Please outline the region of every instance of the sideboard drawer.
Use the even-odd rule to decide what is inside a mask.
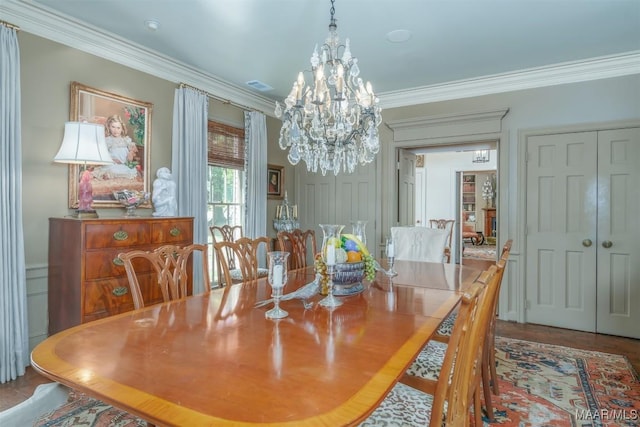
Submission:
[[[87,225],[86,230],[86,248],[91,249],[121,247],[128,247],[140,245],[146,245],[150,243],[149,225],[144,223],[136,223],[126,224],[110,223],[108,224],[95,224]]]
[[[122,248],[114,250],[87,251],[85,257],[85,279],[90,280],[113,277],[126,277],[126,271],[123,262],[118,256],[120,253],[127,252],[131,250],[152,250],[151,246],[132,249],[128,248]],[[151,272],[153,268],[149,261],[142,259],[136,259],[132,261],[136,272]]]
[[[174,244],[188,241],[192,242],[192,227],[191,222],[174,220],[174,221],[159,222],[151,225],[151,240],[153,244],[159,243],[164,244]]]

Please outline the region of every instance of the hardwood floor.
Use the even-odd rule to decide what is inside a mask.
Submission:
[[[521,324],[503,321],[497,321],[497,334],[501,336],[564,346],[624,355],[628,358],[636,372],[640,374],[640,340],[592,333],[574,331],[558,328],[528,324]],[[8,408],[28,398],[39,384],[50,381],[36,372],[29,366],[25,375],[13,381],[0,385],[0,411]]]

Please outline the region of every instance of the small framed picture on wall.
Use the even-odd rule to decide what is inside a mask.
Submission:
[[[283,199],[284,189],[284,167],[270,164],[269,163],[267,175],[268,181],[267,195],[268,199]]]

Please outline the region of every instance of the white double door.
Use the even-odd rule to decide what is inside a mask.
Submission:
[[[532,136],[527,139],[526,252],[526,322],[608,334],[640,338],[640,128]]]

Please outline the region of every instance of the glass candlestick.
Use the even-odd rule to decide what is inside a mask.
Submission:
[[[355,221],[351,221],[352,227],[352,234],[355,235],[366,247],[366,227],[367,221],[365,220],[357,220]]]
[[[288,312],[280,308],[279,304],[281,299],[284,287],[287,281],[287,260],[289,253],[287,252],[275,251],[267,253],[268,261],[268,280],[272,290],[272,297],[274,300],[274,308],[266,312],[265,316],[270,319],[280,319],[288,316]]]
[[[385,271],[385,274],[390,277],[395,277],[398,273],[393,269],[394,264],[396,248],[395,250],[395,243],[393,237],[388,237],[386,240],[386,254],[388,262],[389,269]]]
[[[328,282],[327,286],[328,294],[325,298],[320,301],[319,304],[325,307],[338,307],[343,303],[333,295],[333,278],[335,270],[336,258],[336,250],[341,244],[340,236],[344,225],[337,225],[319,224],[323,232],[322,257],[327,269],[328,278]]]

